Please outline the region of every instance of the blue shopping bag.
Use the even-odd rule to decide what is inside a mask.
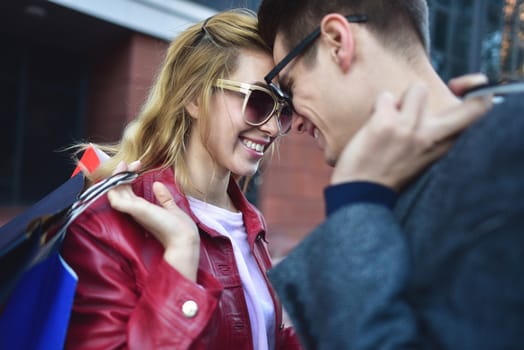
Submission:
[[[0,312],[6,302],[9,295],[19,279],[31,266],[36,264],[38,259],[43,260],[46,252],[50,253],[58,248],[60,240],[44,243],[46,236],[53,225],[58,226],[65,217],[68,209],[77,201],[84,185],[84,178],[82,174],[78,174],[61,185],[28,209],[0,228]]]
[[[123,183],[132,182],[138,174],[132,172],[123,172],[114,175],[92,186],[80,195],[84,185],[83,174],[76,175],[19,216],[0,228],[0,349],[33,350],[63,348],[78,277],[59,255],[60,247],[69,225],[93,202],[113,187]]]
[[[68,210],[78,199],[84,185],[84,175],[80,174],[70,179],[18,216],[0,228],[0,349],[61,349],[63,346],[78,277],[58,255],[62,236],[50,237],[53,233],[64,234],[56,229],[62,225],[67,216]]]
[[[77,281],[77,276],[62,259],[57,251],[53,251],[48,257],[34,266],[23,275],[14,288],[0,316],[0,349],[54,350],[63,348]]]

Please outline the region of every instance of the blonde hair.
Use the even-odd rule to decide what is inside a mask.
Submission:
[[[192,101],[198,100],[203,110],[198,120],[204,120],[204,130],[209,133],[208,125],[205,121],[209,119],[209,108],[214,84],[217,79],[226,77],[236,70],[240,50],[255,50],[270,53],[270,49],[260,37],[257,31],[257,19],[253,12],[243,9],[236,9],[219,13],[198,24],[191,26],[171,42],[162,65],[147,100],[138,116],[127,126],[119,143],[111,145],[107,144],[94,145],[112,157],[91,175],[91,180],[96,180],[109,176],[120,161],[128,163],[140,159],[143,171],[174,166],[178,185],[183,191],[190,185],[185,156],[187,144],[191,130],[192,119],[184,107]],[[79,147],[85,149],[85,143]]]

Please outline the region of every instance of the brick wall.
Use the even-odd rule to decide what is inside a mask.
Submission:
[[[123,127],[136,116],[147,95],[148,90],[151,85],[157,69],[161,63],[167,44],[162,41],[136,33],[135,33],[99,56],[93,65],[91,77],[87,135],[88,139],[95,141],[115,141],[120,139]]]
[[[263,171],[261,185],[259,192],[259,206],[266,218],[268,225],[268,237],[271,254],[277,259],[283,256],[315,227],[321,222],[324,216],[323,190],[330,177],[331,168],[324,164],[323,155],[312,138],[308,135],[292,134],[281,139],[278,151]]]

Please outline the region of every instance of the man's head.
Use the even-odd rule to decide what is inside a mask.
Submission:
[[[290,61],[279,67],[267,78],[271,79],[277,74],[283,91],[291,95],[300,122],[298,127],[314,136],[325,153],[327,161],[334,165],[342,148],[362,125],[370,114],[377,93],[385,89],[398,92],[403,90],[402,81],[408,78],[405,73],[410,70],[416,60],[426,60],[429,45],[426,0],[338,0],[328,1],[306,0],[299,1],[275,0],[263,0],[259,10],[259,29],[262,37],[273,49],[273,56],[277,64],[299,45],[304,42],[305,38],[318,28],[319,34]]]
[[[427,51],[429,51],[428,9],[426,0],[329,0],[325,1],[311,0],[296,0],[292,1],[280,0],[263,0],[258,11],[259,25],[259,30],[263,39],[269,46],[273,47],[277,33],[281,33],[287,48],[290,49],[298,43],[318,26],[324,16],[330,13],[339,13],[344,15],[361,14],[368,16],[367,27],[386,46],[404,51],[415,43],[422,44]]]

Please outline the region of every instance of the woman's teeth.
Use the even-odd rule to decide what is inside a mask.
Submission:
[[[245,140],[245,139],[241,141],[249,148],[261,153],[264,149],[264,145],[255,143],[249,140]]]
[[[313,135],[315,139],[318,139],[319,135],[319,133],[318,129],[315,128],[313,132]]]

